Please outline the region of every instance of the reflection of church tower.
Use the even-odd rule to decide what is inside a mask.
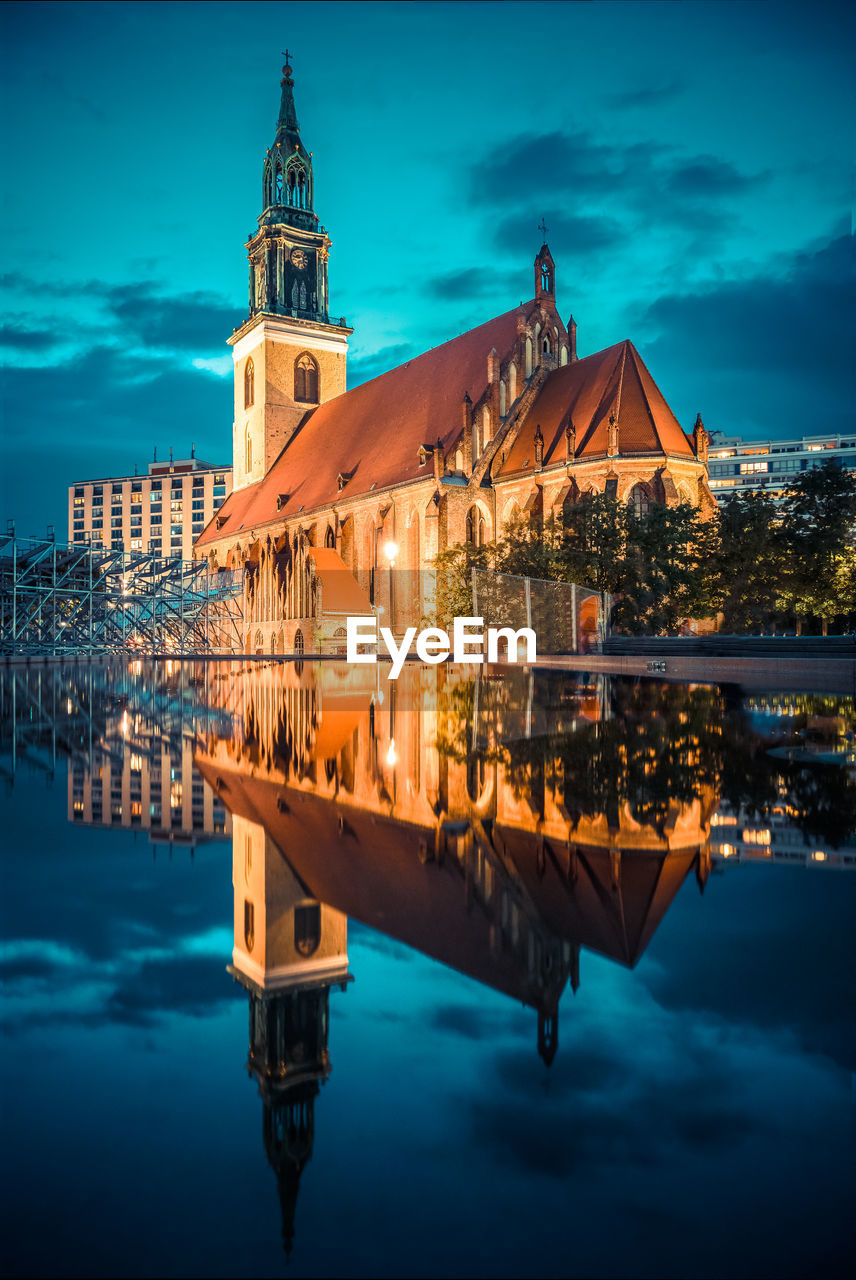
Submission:
[[[278,1179],[284,1247],[290,1253],[294,1236],[294,1220],[300,1177],[313,1151],[315,1099],[330,1073],[328,1045],[330,986],[348,983],[347,917],[309,897],[278,848],[260,826],[239,817],[235,819],[233,851],[234,941],[232,974],[249,992],[249,1049],[247,1067],[256,1080],[263,1103],[263,1138],[266,1155]]]

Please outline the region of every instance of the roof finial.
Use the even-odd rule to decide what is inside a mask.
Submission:
[[[538,230],[542,233],[544,244],[547,240],[547,228],[543,214],[541,222],[538,225]]]

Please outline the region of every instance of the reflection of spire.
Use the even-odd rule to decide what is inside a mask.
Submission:
[[[327,1039],[329,1020],[329,987],[324,983],[269,995],[250,989],[250,1042],[247,1068],[257,1081],[263,1102],[263,1139],[266,1156],[277,1178],[282,1218],[282,1238],[287,1255],[292,1251],[295,1231],[294,1224],[300,1177],[312,1156],[314,1136],[314,1101],[330,1071]]]

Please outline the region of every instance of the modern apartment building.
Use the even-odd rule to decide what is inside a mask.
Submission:
[[[160,556],[191,559],[193,543],[232,490],[232,467],[214,466],[192,456],[188,459],[148,464],[147,474],[77,482],[69,488],[68,539],[73,543],[91,542],[126,551],[150,551]]]
[[[856,471],[856,434],[820,434],[785,440],[746,441],[739,437],[720,439],[711,444],[709,455],[709,482],[711,490],[719,496],[730,490],[768,492],[774,499],[782,494],[786,485],[798,475],[831,459],[851,471]]]

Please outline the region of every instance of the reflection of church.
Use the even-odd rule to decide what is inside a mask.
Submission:
[[[234,816],[237,872],[245,823],[265,833],[266,867],[278,849],[311,909],[349,915],[532,1007],[539,1014],[541,1052],[548,1058],[554,1053],[559,996],[569,977],[576,985],[579,947],[591,948],[630,966],[637,961],[689,870],[706,878],[711,797],[665,799],[658,819],[635,816],[628,801],[596,813],[575,813],[575,798],[564,794],[560,773],[526,765],[522,779],[501,759],[447,742],[456,697],[471,697],[472,685],[451,683],[444,669],[407,668],[397,684],[375,685],[364,669],[285,667],[234,671],[231,710],[244,720],[242,740],[212,739],[196,763]],[[547,729],[551,708],[531,705],[532,691],[524,679],[510,696],[508,679],[498,721],[507,740]],[[608,695],[603,686],[579,688],[562,706],[560,728],[566,735],[599,719]],[[236,937],[242,909],[251,923],[258,918],[255,895],[269,888],[246,871],[246,904],[236,916]],[[268,952],[256,925],[251,931],[257,950],[241,961],[247,977]],[[473,706],[461,702],[461,713],[475,734]],[[270,923],[280,908],[268,897],[263,914]],[[320,978],[318,957],[300,971]]]
[[[708,512],[715,509],[707,478],[708,435],[699,417],[690,433],[682,429],[632,343],[626,340],[583,358],[577,356],[576,322],[558,314],[556,267],[545,237],[534,263],[534,293],[527,301],[358,387],[346,389],[348,339],[353,330],[331,313],[328,285],[330,239],[318,216],[313,161],[298,128],[291,67],[285,66],[276,135],[263,160],[259,225],[248,241],[249,314],[229,339],[234,357],[233,490],[193,549],[218,569],[245,567],[244,649],[251,653],[314,650],[317,638],[332,639],[347,616],[382,607],[396,632],[432,609],[430,576],[421,573],[443,549],[468,540],[478,544],[498,538],[517,516],[537,527],[552,514],[560,515],[586,494],[607,493],[643,512],[653,503],[690,503]],[[392,543],[397,571],[407,575],[408,590],[392,590],[384,549]]]

